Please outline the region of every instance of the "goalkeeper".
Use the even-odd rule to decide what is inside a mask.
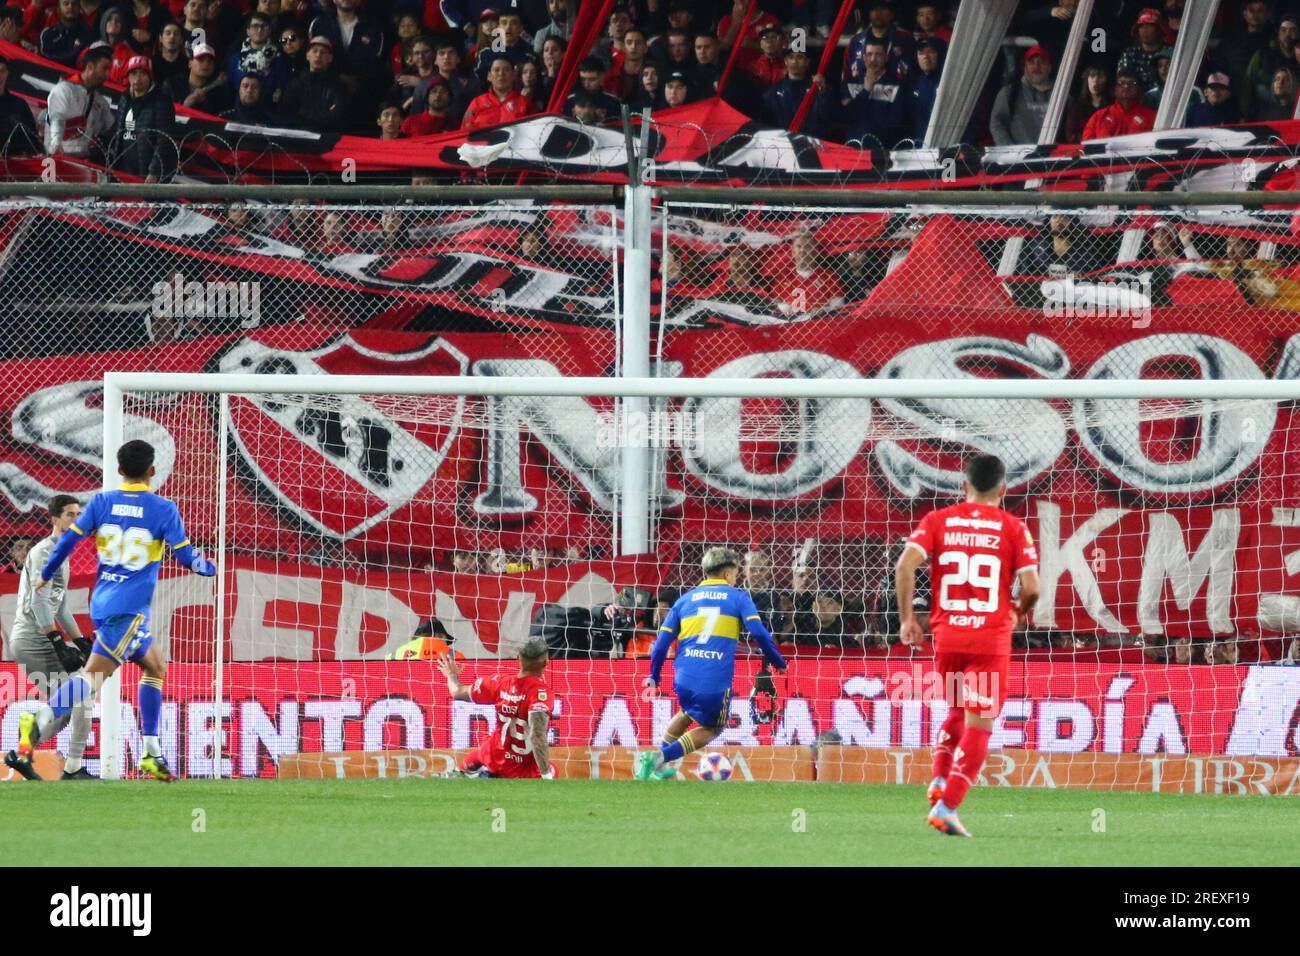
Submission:
[[[680,710],[669,723],[660,750],[640,753],[635,775],[638,780],[667,779],[677,774],[673,762],[711,742],[722,730],[728,720],[736,650],[742,627],[758,642],[767,661],[779,671],[787,667],[750,596],[736,587],[741,562],[737,553],[729,548],[716,547],[706,550],[701,565],[706,579],[678,599],[662,624],[651,656],[651,673],[646,685],[657,688],[669,646],[675,639],[679,645],[674,662],[674,687]]]
[[[31,548],[24,563],[19,584],[17,613],[14,621],[11,644],[14,659],[23,666],[29,678],[47,701],[71,675],[80,671],[89,655],[91,642],[84,637],[66,602],[68,571],[62,566],[48,586],[38,591],[35,587],[42,569],[61,536],[81,515],[81,506],[73,496],[61,494],[50,499],[47,508],[52,534]],[[85,700],[65,714],[50,730],[50,737],[56,734],[71,720],[71,738],[61,780],[96,780],[81,764],[91,723],[90,701]]]

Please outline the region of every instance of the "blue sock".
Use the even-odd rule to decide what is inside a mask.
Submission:
[[[141,719],[141,730],[142,736],[157,736],[162,703],[162,679],[143,677],[138,686],[138,702]]]
[[[664,763],[672,762],[683,757],[696,749],[694,742],[690,736],[684,736],[669,743],[661,744],[661,755]]]
[[[81,702],[90,696],[90,686],[83,676],[78,675],[70,678],[61,684],[49,701],[49,706],[56,719],[61,718]]]

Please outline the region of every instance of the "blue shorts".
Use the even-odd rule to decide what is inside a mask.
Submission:
[[[153,637],[149,629],[149,613],[113,615],[105,619],[94,621],[96,637],[91,652],[105,656],[119,664],[128,661],[138,662],[147,652],[152,644]]]
[[[680,710],[685,713],[701,726],[712,728],[720,728],[727,724],[730,714],[731,688],[701,692],[687,687],[674,686]]]

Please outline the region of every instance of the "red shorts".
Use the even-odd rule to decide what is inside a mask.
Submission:
[[[457,766],[462,772],[471,772],[485,767],[493,777],[512,778],[540,778],[540,771],[537,767],[535,760],[531,755],[520,761],[513,761],[497,753],[493,746],[494,740],[490,735],[474,750],[467,754]]]
[[[965,709],[981,717],[996,718],[1001,710],[1009,680],[1009,654],[975,654],[964,652],[937,652],[934,667],[943,677],[944,698],[950,707]]]

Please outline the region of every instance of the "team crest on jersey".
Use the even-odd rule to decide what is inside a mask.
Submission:
[[[249,394],[230,396],[230,445],[241,475],[255,485],[255,489],[313,529],[337,540],[348,540],[379,523],[406,504],[433,478],[447,457],[464,417],[464,397],[423,399],[418,422],[396,420],[382,397],[355,395],[286,396]],[[268,374],[326,375],[339,373],[461,375],[468,369],[468,358],[442,338],[434,338],[419,350],[403,354],[379,353],[345,336],[317,350],[299,352],[276,348],[245,338],[214,358],[211,371]]]

